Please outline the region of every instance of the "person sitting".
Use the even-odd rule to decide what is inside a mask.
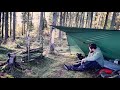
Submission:
[[[101,69],[104,65],[104,58],[102,53],[99,47],[97,47],[97,45],[93,43],[91,44],[89,44],[89,52],[88,56],[82,59],[81,62],[75,63],[77,64],[69,65],[64,64],[64,68],[68,70],[81,71],[91,70],[96,69]]]

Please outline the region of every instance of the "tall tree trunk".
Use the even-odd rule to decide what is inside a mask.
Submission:
[[[99,19],[98,16],[98,12],[94,12],[94,19],[93,26],[91,27],[96,28],[97,28],[97,19]]]
[[[71,13],[72,13],[71,11],[69,14],[69,27],[73,26],[72,25],[72,19],[71,21],[72,17]]]
[[[101,19],[102,17],[100,12],[100,16],[97,18],[99,18],[98,25],[98,29],[101,29]]]
[[[81,22],[82,16],[82,12],[80,12],[79,17],[78,27],[80,28],[81,26]]]
[[[26,36],[25,34],[26,30],[26,20],[27,22],[26,17],[27,12],[22,12],[22,17],[23,21],[22,19],[23,27],[23,35]]]
[[[100,20],[101,12],[97,12],[96,15],[96,28],[99,29]]]
[[[66,24],[65,26],[68,26],[68,19],[69,15],[68,17],[68,12],[66,12],[66,16],[65,20]]]
[[[1,33],[1,11],[0,13],[0,35]]]
[[[2,40],[4,36],[4,20],[5,22],[4,16],[5,18],[4,12],[2,12]]]
[[[120,30],[120,22],[119,18],[116,18],[116,23],[115,28],[116,30]],[[120,13],[118,12],[116,16],[116,17],[120,17],[119,15]]]
[[[44,20],[46,16],[45,12],[44,11],[43,14]]]
[[[40,40],[40,42],[39,42],[41,47],[40,48],[42,51],[43,53],[43,34],[44,24],[44,20],[45,12],[41,12],[40,15],[39,30],[39,34],[38,37],[39,35],[38,40]]]
[[[26,36],[26,51],[28,51],[28,59],[29,61],[29,56],[30,44],[29,46],[30,42],[30,38],[29,35],[30,37],[29,32],[29,12],[27,12],[27,23]]]
[[[10,36],[11,38],[12,27],[11,29],[12,17],[12,12],[10,12]]]
[[[60,12],[60,26],[62,26],[62,12]],[[59,38],[60,40],[62,36],[61,35],[62,32],[59,30]]]
[[[63,21],[62,26],[65,26],[65,22],[66,12],[64,12],[63,15]]]
[[[31,16],[33,20],[33,11],[31,15]]]
[[[74,12],[71,12],[71,27],[74,27]]]
[[[24,31],[24,26],[22,21],[22,33],[21,33],[23,37]]]
[[[78,19],[78,27],[80,27],[80,20],[81,12],[79,12]]]
[[[91,17],[90,28],[92,28],[92,24],[93,18],[93,12],[91,12]]]
[[[76,27],[78,27],[79,17],[79,12],[76,12],[75,24]]]
[[[8,12],[5,12],[5,43],[7,41],[8,37]]]
[[[62,26],[66,26],[65,18],[66,18],[66,12],[63,13],[63,17],[62,18],[63,18],[63,21],[62,21]],[[61,31],[61,38],[63,38],[64,35],[64,32]],[[61,41],[61,42],[63,42]],[[57,18],[56,18],[57,19]],[[62,40],[62,39],[61,39]]]
[[[31,12],[30,15],[30,22],[29,20],[30,31],[32,31],[33,25],[33,21],[32,23],[33,17],[33,12]]]
[[[107,12],[105,22],[103,29],[106,29],[107,25],[108,18],[109,14],[109,12]]]
[[[101,27],[102,15],[103,12],[101,12],[98,18],[99,18],[98,24],[98,28],[101,29]]]
[[[15,32],[16,28],[16,12],[13,12],[13,42],[15,40],[15,36],[16,36]]]
[[[61,26],[65,25],[64,21],[65,23],[65,13],[63,11],[64,15],[63,16],[61,11],[60,14],[60,26]],[[59,30],[59,39],[60,45],[61,47],[62,37],[62,31]],[[64,19],[64,20],[63,21],[63,19]]]
[[[86,28],[88,28],[89,18],[89,14],[91,13],[87,12],[86,24]]]
[[[91,13],[93,12],[87,12],[87,16],[86,27],[89,28],[90,28],[91,22]],[[92,17],[93,17],[93,16],[92,15]]]
[[[100,24],[100,29],[103,29],[104,27],[104,23],[105,19],[104,21],[106,14],[105,16],[105,12],[102,12],[101,15],[100,20],[101,18],[100,22],[99,26]]]
[[[43,52],[43,42],[44,38],[43,40],[43,34],[45,26],[45,22],[46,18],[45,17],[45,12],[43,12],[43,19],[41,23],[42,28],[41,31],[41,42],[42,54]],[[45,19],[45,20],[44,20],[44,19]]]
[[[25,21],[24,23],[23,21],[23,30],[25,36],[26,25]]]
[[[81,25],[82,29],[84,26],[84,19],[85,13],[84,11],[82,15]]]
[[[27,32],[29,32],[29,13],[28,11],[27,18]]]
[[[110,29],[114,29],[116,16],[117,12],[113,12],[113,14],[111,24]]]
[[[54,51],[54,32],[53,27],[51,27],[50,36],[50,53],[53,53]],[[52,25],[56,25],[57,16],[57,12],[53,12],[53,18]]]
[[[43,18],[44,12],[42,12],[41,11],[40,16],[39,28],[38,33],[39,31],[38,40],[39,40],[42,38],[40,37],[43,29]]]
[[[85,12],[81,12],[80,18],[79,22],[80,20],[80,27],[82,27],[82,26],[83,14]]]
[[[76,18],[75,12],[73,12],[72,17],[72,27],[75,27],[75,16]]]

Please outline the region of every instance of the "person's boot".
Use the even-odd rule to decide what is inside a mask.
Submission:
[[[71,69],[69,65],[68,67],[65,63],[64,65],[64,67],[66,70],[70,70]]]

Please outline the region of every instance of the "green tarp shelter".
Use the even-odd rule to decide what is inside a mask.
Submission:
[[[114,59],[120,59],[120,31],[118,30],[114,30],[98,29],[82,28],[69,27],[59,26],[52,26],[54,27],[61,31],[66,32],[68,43],[70,47],[71,53],[75,54],[75,53],[83,51],[85,55],[87,55],[89,51],[88,46],[89,43],[94,43],[98,45],[96,46],[99,46],[102,51],[103,54],[105,58]]]

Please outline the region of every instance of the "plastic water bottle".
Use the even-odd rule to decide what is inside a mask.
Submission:
[[[117,64],[118,64],[119,59],[115,59],[114,63]]]

